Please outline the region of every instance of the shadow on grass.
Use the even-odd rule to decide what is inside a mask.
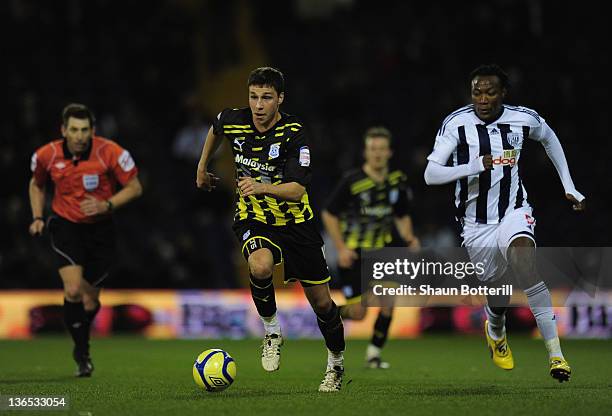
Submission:
[[[268,398],[275,397],[294,396],[302,394],[312,394],[313,390],[295,390],[281,391],[257,390],[252,389],[246,390],[243,389],[231,390],[232,389],[221,392],[215,392],[197,391],[174,394],[165,396],[169,399],[184,400],[216,400],[239,399],[243,399],[261,397],[266,397]]]
[[[24,384],[41,383],[66,383],[66,382],[78,380],[78,378],[71,376],[64,376],[60,377],[40,378],[30,378],[8,379],[4,379],[0,380],[0,385]]]

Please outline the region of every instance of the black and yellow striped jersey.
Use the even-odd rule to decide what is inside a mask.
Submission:
[[[391,244],[393,239],[394,219],[410,214],[410,207],[412,200],[412,192],[407,184],[407,177],[401,170],[395,170],[390,172],[383,183],[374,182],[361,168],[346,173],[332,194],[326,206],[327,211],[339,218],[344,241],[347,247],[351,249],[358,249],[381,248]]]
[[[281,119],[266,132],[260,133],[254,126],[250,108],[224,109],[213,123],[213,131],[215,135],[224,135],[231,144],[236,170],[236,177],[249,176],[260,182],[275,185],[283,183],[296,182],[308,188],[311,176],[310,161],[310,151],[307,138],[302,123],[297,117],[281,112]],[[278,226],[301,223],[313,219],[313,214],[307,191],[299,202],[286,201],[265,195],[243,197],[236,189],[236,202],[235,221],[256,220],[269,225]]]

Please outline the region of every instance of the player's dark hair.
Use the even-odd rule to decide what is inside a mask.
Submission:
[[[375,126],[367,129],[364,135],[364,144],[370,138],[377,137],[381,137],[387,139],[387,142],[388,141],[390,145],[392,141],[392,135],[390,131],[390,130],[385,127],[381,126]]]
[[[82,104],[76,103],[72,103],[63,108],[62,115],[62,119],[64,126],[67,126],[69,118],[71,117],[79,119],[88,119],[90,122],[90,126],[93,128],[95,124],[95,117],[92,111],[86,106]]]
[[[284,90],[284,77],[281,71],[277,69],[270,67],[261,67],[252,71],[249,76],[248,81],[248,87],[253,85],[258,86],[269,86],[273,87],[276,91],[279,96]]]
[[[495,64],[483,64],[473,70],[470,74],[470,83],[478,76],[497,76],[501,84],[502,88],[509,89],[510,87],[509,78],[507,74],[499,65]]]

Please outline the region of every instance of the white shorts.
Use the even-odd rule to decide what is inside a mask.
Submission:
[[[467,250],[472,263],[483,263],[484,272],[478,276],[479,280],[492,282],[500,278],[507,269],[506,250],[514,239],[521,237],[527,237],[535,241],[534,231],[536,223],[531,207],[525,207],[514,210],[504,217],[499,224],[481,224],[465,219],[462,235],[463,243]]]

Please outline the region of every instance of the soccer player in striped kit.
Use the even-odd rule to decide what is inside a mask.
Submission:
[[[365,132],[363,156],[366,162],[359,168],[348,171],[339,182],[328,200],[326,208],[322,213],[323,223],[336,248],[338,255],[338,271],[346,301],[340,308],[341,318],[359,321],[365,318],[367,310],[368,287],[362,287],[361,264],[360,258],[363,252],[375,252],[386,247],[401,246],[408,246],[412,249],[418,249],[421,243],[414,234],[411,215],[412,192],[407,183],[407,176],[400,170],[389,170],[389,161],[393,154],[391,145],[392,135],[386,127],[371,127]],[[393,305],[381,307],[373,329],[371,341],[366,350],[366,364],[368,368],[389,369],[389,363],[382,360],[381,353],[387,339],[392,318]]]
[[[301,119],[279,110],[284,98],[284,76],[278,69],[263,66],[252,71],[247,82],[249,107],[222,110],[208,133],[196,174],[196,186],[211,192],[219,179],[206,169],[216,149],[226,140],[231,144],[236,170],[236,205],[233,229],[241,245],[243,255],[249,266],[251,294],[265,330],[262,346],[261,363],[265,371],[277,371],[280,366],[280,353],[283,340],[280,322],[278,318],[272,274],[275,264],[283,264],[285,281],[299,281],[317,317],[317,322],[328,350],[327,368],[319,388],[319,392],[335,392],[341,389],[344,372],[344,328],[339,309],[332,299],[328,283],[331,278],[322,249],[323,241],[316,227],[308,193],[312,175],[309,142]]]
[[[549,354],[550,375],[561,382],[570,380],[571,370],[561,351],[549,290],[536,271],[534,230],[535,222],[519,172],[518,164],[524,139],[539,141],[556,168],[565,192],[565,198],[570,201],[575,211],[585,210],[585,197],[575,188],[562,147],[555,133],[538,113],[525,107],[507,105],[503,103],[509,87],[507,74],[498,65],[481,65],[470,74],[472,104],[461,108],[450,114],[441,124],[424,176],[427,184],[434,185],[456,181],[455,203],[457,208],[457,217],[463,228],[461,236],[473,263],[485,261],[485,272],[478,278],[486,282],[492,282],[500,278],[508,266],[512,269],[526,295]],[[509,299],[487,298],[485,334],[493,361],[499,367],[510,371],[514,366],[514,360],[506,338],[505,313]],[[452,166],[445,165],[452,155]]]

